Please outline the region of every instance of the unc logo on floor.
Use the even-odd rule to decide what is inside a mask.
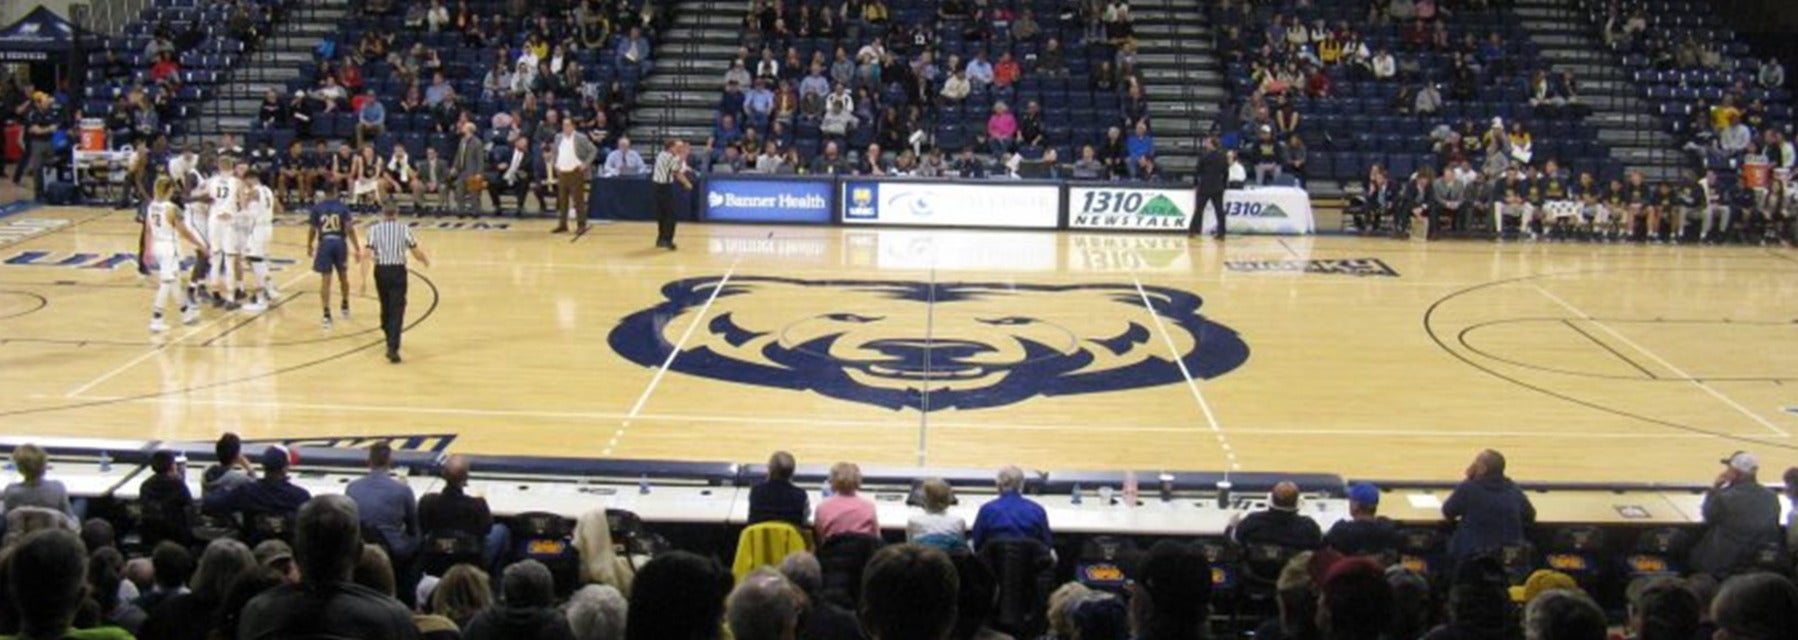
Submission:
[[[659,367],[672,356],[671,371],[717,380],[816,393],[832,398],[898,410],[981,409],[1015,404],[1035,397],[1104,393],[1186,382],[1186,376],[1209,379],[1228,373],[1246,362],[1249,349],[1236,332],[1201,315],[1201,297],[1178,289],[1120,284],[1026,285],[1011,283],[934,283],[910,281],[835,281],[752,276],[679,280],[663,285],[664,302],[625,317],[607,338],[614,351],[640,366]]]

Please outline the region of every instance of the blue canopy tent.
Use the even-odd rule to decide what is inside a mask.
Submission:
[[[82,31],[67,19],[40,5],[14,23],[0,30],[0,62],[48,62],[61,60],[78,47],[77,37]]]

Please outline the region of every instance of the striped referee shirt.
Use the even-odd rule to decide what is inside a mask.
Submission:
[[[657,184],[673,184],[676,174],[685,170],[685,161],[671,151],[663,150],[656,157],[652,175],[653,182]]]
[[[377,266],[406,266],[408,251],[417,245],[411,229],[406,223],[395,220],[384,220],[372,226],[368,234],[367,247],[371,249]]]

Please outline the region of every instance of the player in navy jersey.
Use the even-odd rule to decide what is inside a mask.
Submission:
[[[336,273],[341,290],[341,315],[346,319],[350,316],[347,259],[351,253],[356,253],[358,262],[362,259],[359,252],[352,251],[352,247],[358,246],[357,235],[352,214],[340,201],[331,200],[314,207],[311,213],[307,245],[308,255],[313,258],[313,270],[321,276],[320,293],[323,329],[331,329],[333,321],[330,307],[332,272]]]

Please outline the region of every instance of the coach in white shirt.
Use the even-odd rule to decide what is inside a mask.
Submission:
[[[571,215],[577,222],[576,233],[586,232],[588,224],[588,213],[586,203],[586,189],[593,161],[597,154],[597,149],[587,136],[577,132],[573,119],[569,118],[562,121],[562,128],[555,141],[553,167],[556,176],[558,224],[554,231],[559,233],[568,231],[567,220]]]

